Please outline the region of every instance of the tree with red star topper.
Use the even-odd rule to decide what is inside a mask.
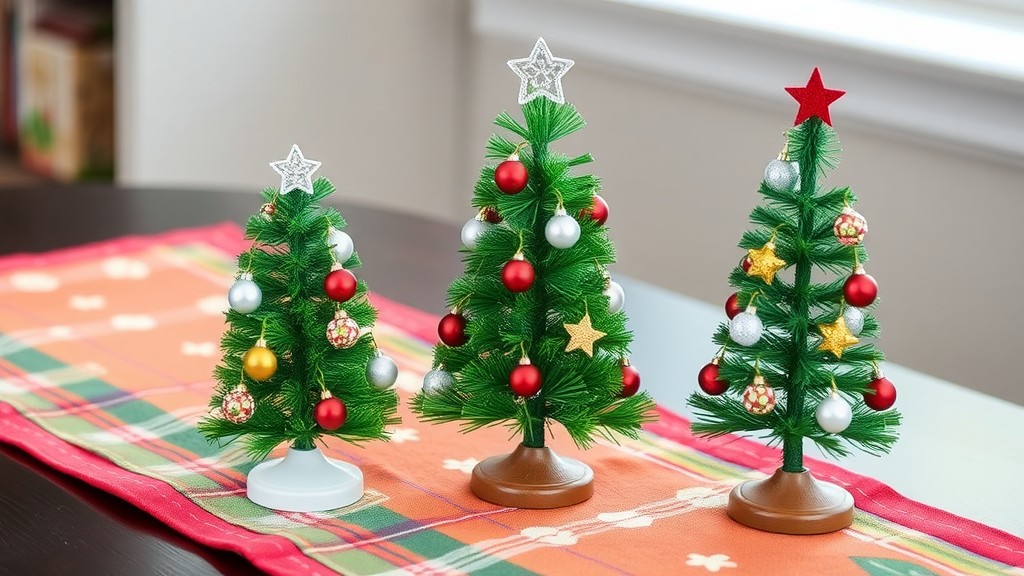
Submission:
[[[852,522],[853,497],[840,486],[816,480],[803,466],[803,440],[808,439],[830,456],[846,456],[851,446],[875,454],[887,452],[895,441],[900,415],[890,408],[895,401],[895,389],[878,368],[884,357],[868,340],[878,338],[879,327],[869,308],[876,300],[878,285],[862,268],[867,256],[862,243],[868,228],[865,219],[852,208],[856,199],[847,187],[825,190],[818,184],[825,168],[835,168],[839,149],[828,107],[845,93],[824,87],[817,67],[804,87],[785,88],[800,103],[794,127],[788,130],[782,153],[768,164],[759,191],[767,201],[754,209],[749,218],[756,228],[745,233],[739,244],[747,254],[730,274],[730,283],[737,289],[725,306],[730,322],[722,324],[713,339],[721,348],[712,361],[701,370],[697,378],[702,392],[692,394],[688,402],[695,410],[694,433],[705,436],[762,432],[773,443],[782,444],[783,466],[767,479],[742,483],[731,492],[727,512],[737,522],[762,530],[795,534],[814,534],[843,529]],[[832,281],[816,282],[811,277],[816,268],[820,276],[836,275]]]

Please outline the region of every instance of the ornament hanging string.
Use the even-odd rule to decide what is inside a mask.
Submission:
[[[755,290],[751,295],[746,305],[748,307],[753,305],[756,298],[759,296],[760,292],[759,290]],[[724,347],[723,345],[723,349],[724,351]]]

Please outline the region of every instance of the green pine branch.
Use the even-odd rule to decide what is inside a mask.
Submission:
[[[759,190],[765,201],[751,210],[750,221],[756,227],[743,233],[738,245],[743,249],[757,249],[774,240],[776,254],[789,264],[770,284],[758,277],[749,275],[738,265],[729,273],[730,284],[737,289],[740,304],[745,307],[752,301],[765,328],[761,341],[750,347],[738,345],[729,338],[728,324],[719,325],[712,340],[725,349],[719,368],[719,378],[731,383],[724,395],[712,397],[697,392],[688,399],[697,416],[692,426],[696,434],[716,436],[732,433],[756,434],[784,447],[784,470],[802,470],[802,440],[809,437],[827,456],[845,456],[853,448],[876,454],[888,451],[897,438],[895,429],[901,418],[897,411],[874,412],[863,403],[863,394],[884,356],[873,344],[881,332],[876,318],[867,309],[859,344],[845,349],[840,359],[818,348],[822,341],[817,325],[834,323],[844,310],[843,285],[857,262],[865,263],[868,255],[862,246],[845,247],[834,238],[833,223],[845,205],[854,205],[857,199],[846,187],[820,191],[818,184],[820,172],[837,166],[839,147],[834,131],[815,117],[788,131],[789,158],[800,163],[800,185],[790,190],[775,190],[763,181]],[[816,407],[834,387],[853,408],[853,423],[839,435],[823,432],[813,415]],[[752,415],[743,408],[741,395],[758,372],[774,388],[777,405],[768,415]],[[823,275],[835,275],[824,281],[818,279]]]
[[[352,348],[337,350],[326,339],[326,326],[333,318],[337,306],[323,293],[323,280],[334,264],[328,242],[328,227],[342,229],[346,222],[334,208],[323,208],[318,204],[335,190],[325,178],[316,180],[312,195],[297,191],[281,195],[273,188],[263,191],[263,200],[275,203],[276,211],[270,219],[258,213],[247,220],[246,237],[254,241],[254,248],[238,256],[239,270],[250,271],[263,296],[259,309],[247,315],[230,310],[226,313],[227,328],[221,338],[222,362],[213,370],[217,385],[210,402],[211,408],[219,408],[225,395],[242,382],[255,400],[256,410],[245,423],[233,423],[219,416],[208,416],[200,422],[199,429],[207,438],[223,443],[241,440],[251,458],[261,459],[282,442],[298,447],[312,447],[325,436],[333,436],[355,444],[371,440],[387,440],[385,428],[398,422],[396,392],[379,390],[366,381],[365,368],[374,351],[368,337],[361,338]],[[278,359],[278,369],[272,377],[262,382],[243,376],[242,357],[262,335]],[[314,408],[321,398],[321,385],[346,404],[348,416],[342,427],[334,431],[322,430],[314,420]],[[363,329],[372,327],[378,314],[366,298],[366,285],[359,281],[356,296],[341,306]],[[361,264],[355,253],[343,265],[350,270]]]
[[[504,221],[479,238],[473,250],[462,250],[465,272],[448,287],[447,304],[467,315],[467,344],[454,348],[439,344],[434,352],[434,365],[454,374],[456,385],[432,394],[419,393],[412,399],[412,408],[427,422],[459,422],[464,433],[490,426],[505,426],[531,446],[543,446],[547,427],[559,422],[578,446],[587,447],[595,437],[633,436],[650,416],[654,404],[644,392],[622,400],[622,369],[619,360],[628,355],[632,335],[626,328],[625,314],[609,312],[601,266],[615,262],[615,251],[606,229],[582,214],[600,188],[600,181],[592,174],[574,174],[573,169],[593,161],[589,153],[570,157],[548,149],[550,144],[583,128],[586,124],[573,106],[538,98],[523,106],[524,123],[503,112],[494,122],[512,136],[493,135],[486,144],[486,157],[496,163],[484,166],[474,187],[473,207],[493,207]],[[580,222],[581,238],[570,250],[552,248],[544,238],[544,227],[560,203]],[[529,143],[517,152],[529,175],[528,187],[513,196],[501,192],[494,182],[495,166],[514,152],[521,141]],[[542,392],[530,399],[517,398],[508,387],[508,377],[519,361],[523,348],[543,375]],[[500,281],[501,270],[520,246],[538,277],[531,289],[523,293],[511,293]],[[562,324],[578,322],[588,312],[594,328],[606,334],[595,343],[593,358],[580,351],[565,352],[570,337]]]

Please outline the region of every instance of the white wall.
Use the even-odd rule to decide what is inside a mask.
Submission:
[[[472,35],[467,24],[469,7],[464,0],[431,1],[309,0],[288,3],[269,0],[176,1],[122,0],[119,4],[119,181],[131,185],[206,187],[255,191],[278,182],[266,162],[282,157],[295,140],[308,156],[325,162],[320,173],[331,178],[345,197],[461,223],[473,213],[468,205],[492,119],[502,110],[516,111],[517,80],[504,62],[527,54],[533,43]],[[1019,220],[1024,211],[1024,165],[921,141],[846,116],[837,104],[833,115],[845,152],[830,184],[849,185],[862,197],[858,208],[869,220],[870,271],[881,285],[882,348],[893,361],[1024,404],[1022,377],[1014,361],[1024,350],[1024,315],[1018,287],[1024,285]],[[589,122],[588,128],[559,144],[560,150],[593,152],[598,161],[589,166],[604,182],[621,263],[616,270],[717,304],[728,296],[727,274],[742,253],[735,246],[746,224],[763,166],[774,154],[795,109],[790,101],[723,96],[699,85],[667,81],[560,50],[558,38],[546,35],[555,54],[578,60],[565,79],[565,91]],[[858,86],[826,74],[826,79],[856,95]]]
[[[439,216],[449,215],[455,197],[428,193],[450,190],[457,162],[455,129],[465,97],[461,75],[463,53],[458,45],[464,29],[464,2],[302,0],[289,2],[272,0],[121,0],[118,4],[119,182],[127,185],[256,190],[279,183],[267,163],[284,157],[293,141],[299,144],[306,156],[324,162],[318,174],[330,178],[346,198]]]
[[[863,123],[847,121],[838,102],[833,108],[833,120],[844,150],[839,167],[827,184],[850,187],[860,198],[858,208],[871,225],[866,245],[871,258],[867,268],[880,284],[878,315],[884,329],[880,347],[891,361],[1024,404],[1021,370],[1014,361],[1024,350],[1024,316],[1019,287],[1024,284],[1019,220],[1024,211],[1024,166],[975,154],[961,154]],[[576,66],[562,79],[566,94],[586,118],[589,127],[556,145],[568,154],[590,151],[597,160],[586,168],[601,178],[611,215],[608,223],[620,257],[614,270],[714,303],[722,303],[731,292],[726,278],[743,253],[736,247],[751,209],[762,199],[756,192],[766,163],[777,154],[783,132],[791,123],[796,107],[783,99],[769,102],[719,94],[700,86],[647,77],[605,66],[559,50],[557,40],[545,35],[554,55],[576,59]],[[502,109],[517,113],[518,80],[504,64],[507,59],[528,54],[533,42],[474,36],[472,42],[476,88],[465,155],[469,168],[460,174],[467,204],[475,172],[483,161],[483,146],[494,129],[490,122]],[[690,385],[694,374],[680,374],[681,395]]]

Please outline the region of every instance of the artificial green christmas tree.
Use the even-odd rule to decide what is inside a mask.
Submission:
[[[572,169],[593,161],[589,154],[570,157],[549,149],[552,143],[586,126],[576,109],[564,101],[560,80],[573,62],[553,57],[541,38],[529,57],[508,62],[521,79],[520,99],[525,125],[503,112],[494,123],[523,141],[518,142],[494,135],[487,144],[487,157],[504,162],[483,167],[472,201],[480,213],[463,228],[465,274],[452,283],[447,293],[451,312],[439,323],[440,344],[435,348],[434,369],[425,376],[423,391],[413,398],[413,409],[427,422],[462,422],[464,432],[503,423],[523,437],[513,454],[489,458],[475,467],[470,486],[477,497],[503,505],[533,508],[549,508],[574,504],[592,496],[593,472],[583,463],[556,455],[544,443],[552,423],[559,423],[580,448],[588,447],[596,433],[610,438],[614,432],[634,437],[654,406],[646,393],[638,393],[640,375],[627,359],[631,335],[626,329],[622,289],[610,279],[605,267],[614,262],[614,249],[604,225],[609,207],[599,195],[600,181],[592,175],[573,175]]]
[[[326,179],[311,180],[321,163],[305,159],[294,145],[287,159],[270,164],[282,177],[281,187],[264,190],[261,210],[248,219],[245,236],[255,244],[238,257],[239,275],[229,292],[228,328],[221,340],[223,359],[214,372],[218,384],[211,400],[211,413],[198,427],[210,440],[243,441],[249,456],[262,461],[276,446],[287,442],[292,446],[286,457],[259,464],[248,474],[247,491],[251,500],[275,509],[307,511],[335,508],[357,501],[363,494],[362,472],[352,464],[326,459],[316,447],[317,440],[328,435],[354,443],[386,439],[385,427],[397,422],[397,393],[390,389],[397,377],[396,363],[376,349],[371,330],[377,313],[366,297],[366,286],[350,272],[360,264],[342,217],[336,210],[319,204],[335,190]]]
[[[837,166],[839,148],[827,107],[845,92],[824,88],[816,68],[806,86],[786,89],[800,104],[794,127],[786,132],[786,144],[779,158],[769,163],[759,192],[766,199],[749,216],[756,229],[745,232],[739,244],[748,254],[730,275],[730,282],[738,291],[725,303],[730,322],[721,326],[713,338],[722,349],[697,377],[704,393],[694,393],[689,400],[697,415],[692,429],[697,435],[716,436],[737,432],[758,433],[783,447],[783,465],[770,479],[740,483],[730,494],[728,513],[736,521],[762,530],[796,534],[822,533],[844,528],[852,522],[853,497],[839,486],[815,480],[803,466],[804,439],[808,439],[829,455],[844,456],[852,446],[874,454],[887,452],[895,441],[900,414],[889,409],[895,401],[895,389],[877,368],[884,357],[868,340],[877,339],[880,327],[868,309],[877,296],[877,283],[864,272],[866,220],[853,209],[855,198],[848,188],[825,189],[819,184],[825,169]]]

